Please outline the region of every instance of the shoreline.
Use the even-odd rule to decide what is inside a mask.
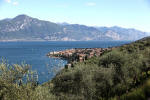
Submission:
[[[0,42],[41,42],[52,41],[56,42],[56,41],[60,42],[58,41],[62,42],[60,41],[67,42],[90,42],[103,41],[119,41],[117,42],[122,41],[126,41],[124,42],[129,41],[135,41],[133,40],[73,40],[75,41],[67,40],[43,40],[41,39],[37,40],[39,39],[35,40],[37,39],[33,40],[19,39],[13,39],[11,40],[0,40]]]
[[[109,51],[110,51],[114,48],[73,48],[75,49],[70,49],[59,51],[57,51],[49,52],[46,56],[53,58],[57,58],[65,60],[69,61],[67,62],[69,63],[65,65],[66,68],[73,67],[73,64],[77,62],[84,62],[84,61],[89,59],[93,57],[101,56],[104,52]]]

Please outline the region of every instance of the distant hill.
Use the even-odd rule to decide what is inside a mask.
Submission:
[[[14,41],[18,40],[23,41],[36,41],[40,40],[51,41],[85,41],[90,40],[94,41],[105,40],[137,40],[142,38],[148,36],[148,33],[133,29],[127,29],[115,26],[116,27],[91,27],[83,25],[75,24],[61,23],[63,24],[50,22],[49,21],[45,21],[30,17],[26,15],[20,15],[12,19],[8,19],[0,20],[0,41]]]

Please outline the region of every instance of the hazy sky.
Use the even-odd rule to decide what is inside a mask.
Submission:
[[[92,26],[119,26],[127,28],[135,28],[144,31],[150,32],[150,0],[0,0],[0,19],[8,18],[12,18],[20,14],[24,14],[37,18],[54,22],[66,22],[74,24],[82,24]]]

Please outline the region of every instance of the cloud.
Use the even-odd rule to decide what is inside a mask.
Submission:
[[[4,0],[8,3],[11,3],[11,0]]]
[[[4,1],[10,4],[15,5],[15,6],[19,4],[17,1],[10,0],[6,0]]]
[[[14,2],[11,4],[15,5],[18,5],[18,2]]]
[[[85,4],[88,6],[95,6],[97,4],[93,2],[89,2]]]

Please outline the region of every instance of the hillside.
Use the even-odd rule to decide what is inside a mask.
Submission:
[[[150,96],[150,37],[147,37],[132,43],[124,45],[120,47],[115,48],[110,51],[105,52],[100,56],[91,58],[83,62],[74,63],[73,67],[63,69],[51,80],[41,85],[38,84],[34,75],[36,74],[35,72],[30,70],[30,66],[25,64],[26,65],[19,65],[15,64],[13,65],[9,65],[3,60],[0,65],[0,99],[3,100],[149,100]]]
[[[52,23],[54,22],[45,21],[30,17],[26,15],[19,15],[12,19],[8,19],[0,20],[0,41],[14,41],[18,40],[23,41],[36,41],[40,40],[49,41],[83,41],[92,40],[96,41],[103,40],[137,40],[142,38],[148,36],[148,33],[133,29],[127,29],[119,27],[91,27],[83,25],[75,24],[70,24],[66,23],[62,24]]]
[[[124,45],[120,47],[115,48],[111,51],[103,53],[103,55],[98,57],[94,57],[83,62],[79,63],[75,63],[72,68],[67,68],[63,70],[59,73],[56,76],[51,82],[54,85],[52,90],[55,95],[59,97],[59,99],[64,100],[147,100],[150,96],[150,86],[149,81],[147,85],[146,80],[150,81],[150,37],[146,37],[148,38],[145,38],[130,44]]]

